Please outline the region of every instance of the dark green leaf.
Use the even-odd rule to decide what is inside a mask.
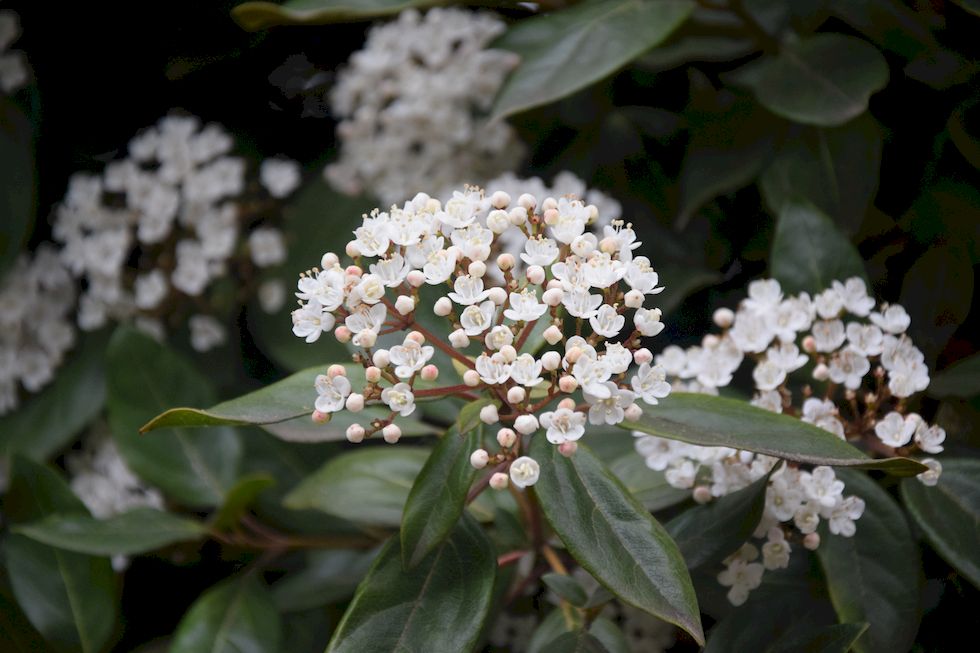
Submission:
[[[11,653],[48,653],[51,649],[40,634],[31,624],[16,602],[11,590],[5,582],[0,582],[0,650]]]
[[[817,293],[830,286],[832,281],[837,280],[842,282],[851,277],[856,276],[866,279],[863,261],[857,250],[829,219],[814,206],[804,201],[792,201],[783,205],[779,215],[771,254],[771,276],[779,281],[784,291],[788,293],[810,292]]]
[[[542,653],[556,640],[566,633],[573,633],[579,625],[572,626],[567,622],[566,617],[562,610],[555,608],[543,619],[527,642],[526,653]],[[614,623],[605,617],[597,617],[591,624],[588,630],[589,634],[597,640],[611,653],[630,653],[631,649],[623,634],[622,630]]]
[[[377,550],[364,551],[346,550],[309,551],[306,558],[307,565],[293,573],[288,573],[271,586],[272,599],[281,612],[295,612],[316,608],[348,599],[366,575],[377,554]]]
[[[719,561],[739,548],[750,537],[762,518],[769,475],[743,489],[705,504],[688,509],[665,525],[668,532],[675,541],[690,569],[709,563]]]
[[[208,532],[203,524],[151,508],[137,508],[103,520],[96,519],[83,514],[52,514],[42,520],[17,527],[15,531],[32,539],[61,549],[94,555],[139,554],[166,546],[177,542],[201,539]]]
[[[580,584],[571,576],[554,573],[549,573],[542,576],[542,581],[561,598],[566,600],[573,605],[582,607],[588,602],[588,597]]]
[[[419,8],[447,4],[444,0],[288,0],[280,4],[272,2],[258,1],[245,2],[234,7],[231,12],[233,18],[243,28],[249,31],[256,31],[279,25],[316,25],[357,21],[397,14],[403,10],[414,7]]]
[[[105,407],[105,374],[104,370],[105,338],[100,334],[92,334],[81,339],[72,358],[58,371],[53,383],[25,401],[17,410],[0,417],[0,449],[6,457],[17,452],[36,460],[43,460],[66,446]]]
[[[959,361],[939,372],[931,381],[927,390],[930,395],[937,397],[957,397],[968,398],[980,394],[980,354],[976,354],[965,359]]]
[[[686,630],[699,642],[704,642],[696,599],[683,558],[664,528],[630,495],[612,473],[584,446],[568,459],[543,438],[533,438],[530,453],[541,465],[540,478],[534,490],[546,518],[575,559],[599,581],[622,600]]]
[[[657,2],[645,2],[641,0],[589,0],[563,10],[519,22],[494,43],[494,47],[510,50],[521,56],[521,63],[504,84],[497,97],[492,111],[493,119],[499,119],[524,110],[553,102],[606,77],[662,41],[681,25],[694,8],[694,3],[687,0],[661,0]]]
[[[925,467],[916,461],[906,458],[872,459],[851,445],[824,430],[790,416],[773,413],[754,406],[743,400],[688,393],[673,393],[655,408],[645,411],[640,421],[635,423],[623,422],[620,427],[648,434],[703,446],[720,446],[751,451],[803,463],[873,469],[882,469],[896,475],[913,475],[926,471]]]
[[[178,624],[170,649],[171,653],[278,653],[282,636],[281,619],[266,589],[252,575],[227,580],[207,590],[191,607]]]
[[[821,543],[817,553],[824,570],[831,599],[841,622],[870,623],[868,631],[858,639],[853,649],[860,653],[907,651],[911,646],[918,628],[919,617],[919,556],[904,514],[887,493],[864,474],[847,470],[837,470],[837,477],[845,483],[845,493],[861,497],[867,503],[864,513],[856,523],[857,531],[853,537],[834,536],[823,529]]]
[[[406,500],[401,525],[401,549],[404,557],[403,562],[407,567],[414,567],[450,534],[463,512],[467,495],[476,471],[469,462],[470,455],[478,448],[482,429],[476,428],[462,435],[451,429],[434,449],[416,479]]]
[[[609,653],[605,646],[595,637],[589,633],[584,631],[570,632],[564,633],[541,649],[541,653]]]
[[[415,480],[429,456],[429,450],[400,445],[396,447],[365,447],[334,457],[287,495],[283,503],[291,509],[314,509],[359,523],[381,526],[396,527],[400,525],[406,500]]]
[[[817,630],[810,630],[800,633],[791,631],[776,641],[766,649],[767,653],[796,653],[800,651],[805,651],[809,653],[846,653],[850,651],[855,642],[870,626],[866,623],[843,623],[826,626]]]
[[[963,8],[966,11],[976,16],[980,17],[980,0],[952,0],[957,4]]]
[[[237,524],[241,517],[257,499],[258,495],[275,484],[275,480],[271,475],[263,473],[254,473],[239,478],[228,491],[224,502],[212,519],[213,527],[219,530],[225,530]]]
[[[41,544],[21,535],[11,535],[5,540],[4,555],[14,596],[33,626],[56,648],[95,653],[105,646],[112,634],[117,620],[117,601],[114,578],[109,560],[66,551]],[[11,466],[10,487],[4,503],[6,517],[15,524],[39,520],[57,512],[88,517],[88,512],[60,477],[49,468],[16,455]]]
[[[642,457],[634,452],[623,455],[610,463],[610,469],[620,480],[631,494],[639,500],[647,510],[654,512],[681,502],[690,497],[690,491],[673,487],[667,481],[663,471],[656,471],[649,468]]]
[[[460,433],[467,433],[477,428],[481,423],[480,412],[483,407],[493,404],[494,400],[489,397],[485,397],[469,402],[460,409],[456,422],[456,430]]]
[[[915,479],[905,479],[901,485],[902,496],[909,511],[930,542],[941,555],[980,589],[980,549],[977,545],[980,540],[980,459],[967,459],[942,458],[942,471],[937,486],[927,487]]]
[[[668,70],[692,62],[726,62],[737,59],[757,51],[758,47],[751,38],[705,35],[692,35],[655,48],[641,57],[637,63],[645,68],[655,71]]]
[[[733,82],[750,88],[760,103],[775,114],[800,123],[822,126],[834,126],[843,124],[863,113],[867,108],[869,97],[887,84],[889,75],[887,63],[879,51],[867,42],[854,37],[830,33],[821,33],[785,45],[778,55],[765,57],[744,66],[731,75]]]
[[[120,453],[133,472],[189,506],[210,506],[220,504],[235,478],[242,448],[236,433],[226,428],[205,432],[194,432],[182,427],[150,436],[140,435],[139,428],[151,417],[172,406],[192,402],[211,403],[214,392],[207,380],[186,360],[149,337],[133,329],[124,327],[116,331],[109,344],[107,371],[109,423]]]
[[[473,649],[489,609],[496,569],[496,561],[490,543],[474,520],[465,515],[450,537],[417,566],[408,571],[404,571],[398,537],[392,538],[384,547],[366,579],[362,583],[330,642],[328,653],[361,653],[368,651],[468,651]]]
[[[960,106],[952,112],[947,122],[947,129],[951,139],[957,149],[968,162],[976,168],[980,169],[980,135],[976,134],[977,127],[969,121],[980,113],[980,105],[974,104]]]
[[[33,129],[29,120],[19,108],[8,98],[0,96],[0,169],[4,170],[0,185],[0,233],[0,278],[12,266],[28,237],[34,220],[35,206],[35,170]]]

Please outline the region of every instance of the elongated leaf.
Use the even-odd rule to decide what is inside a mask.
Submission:
[[[394,537],[388,541],[368,575],[362,583],[328,646],[328,653],[362,653],[366,651],[468,651],[473,649],[489,609],[496,570],[496,561],[489,541],[474,520],[465,515],[450,537],[417,566],[406,572],[403,567],[399,539]]]
[[[857,531],[853,537],[833,536],[824,530],[817,553],[824,570],[831,599],[841,622],[866,622],[870,624],[868,631],[858,639],[853,649],[861,653],[893,652],[909,650],[918,628],[919,616],[919,556],[904,514],[887,493],[864,474],[847,470],[837,470],[837,477],[845,483],[845,493],[861,497],[866,503],[865,511],[856,523]]]
[[[687,0],[661,0],[657,2],[645,2],[641,0],[588,0],[566,9],[520,22],[494,43],[494,47],[513,51],[521,57],[521,64],[510,76],[498,94],[492,112],[494,120],[560,99],[609,75],[661,42],[683,23],[694,8],[694,3]]]
[[[273,598],[278,610],[285,612],[297,612],[319,607],[344,600],[349,598],[366,575],[377,554],[377,548],[369,551],[339,550],[313,551],[307,554],[307,565],[293,573],[288,573],[270,587]]]
[[[253,1],[240,4],[233,8],[231,14],[235,21],[243,28],[249,31],[256,31],[279,25],[315,25],[363,20],[396,14],[411,7],[421,8],[448,3],[443,0],[288,0],[280,4],[262,1]]]
[[[16,410],[0,418],[0,450],[5,455],[19,453],[35,460],[43,460],[67,445],[104,408],[106,391],[104,364],[106,338],[101,334],[91,334],[82,338],[68,362],[58,370],[55,380],[38,394],[31,397]]]
[[[980,394],[980,353],[954,363],[954,364],[938,373],[931,381],[927,390],[930,395],[938,397],[960,397],[967,398]]]
[[[605,646],[594,636],[587,632],[582,631],[564,633],[541,649],[541,653],[609,653]]]
[[[450,534],[463,512],[467,495],[476,471],[469,462],[470,455],[479,447],[482,429],[476,428],[461,435],[454,430],[449,431],[434,449],[416,478],[405,503],[401,526],[401,549],[406,567],[414,567]]]
[[[187,361],[146,335],[129,328],[120,328],[111,339],[108,352],[108,402],[110,427],[120,453],[130,468],[145,480],[161,488],[185,504],[193,506],[209,506],[221,503],[228,488],[233,484],[241,454],[241,445],[235,431],[223,428],[210,432],[193,432],[181,427],[149,437],[140,434],[139,429],[149,418],[172,406],[188,402],[210,402],[213,391],[206,379]]]
[[[919,462],[906,458],[871,459],[856,448],[824,430],[789,416],[777,414],[752,406],[747,402],[735,399],[688,393],[673,393],[657,406],[646,411],[639,422],[623,422],[620,427],[647,434],[704,446],[720,446],[752,451],[803,463],[873,469],[882,469],[896,475],[914,475],[927,470]]]
[[[887,63],[877,49],[861,39],[840,34],[820,33],[793,43],[786,44],[777,56],[761,58],[732,73],[732,80],[751,89],[759,102],[773,113],[797,122],[821,126],[841,125],[863,113],[867,108],[869,97],[887,84],[889,75]]]
[[[712,562],[717,562],[738,549],[750,537],[762,518],[768,481],[768,475],[743,489],[705,504],[690,508],[666,524],[667,531],[675,541],[690,569]]]
[[[649,468],[641,457],[635,453],[628,453],[612,461],[609,466],[611,471],[616,475],[630,493],[640,501],[648,511],[654,512],[681,502],[689,498],[691,494],[690,490],[686,490],[673,487],[667,481],[663,471],[656,471]]]
[[[980,460],[968,459],[942,458],[942,472],[936,487],[927,487],[915,479],[907,479],[902,482],[901,490],[903,499],[911,514],[930,542],[941,555],[980,589],[980,549],[977,545],[980,540]]]
[[[17,603],[12,591],[5,582],[0,582],[0,650],[12,653],[47,653],[52,650],[44,640],[42,636],[31,624]]]
[[[212,522],[214,527],[223,530],[236,525],[241,517],[256,500],[258,495],[275,484],[275,480],[271,475],[263,473],[255,473],[240,477],[228,491],[225,501],[214,516]]]
[[[374,447],[357,449],[332,458],[316,472],[308,477],[286,496],[284,504],[291,509],[314,509],[359,523],[381,526],[397,527],[402,521],[403,508],[415,480],[430,455],[427,449],[399,445],[395,447]]]
[[[866,623],[844,623],[826,626],[817,630],[809,630],[801,633],[789,632],[767,648],[767,653],[795,653],[799,651],[805,651],[813,653],[846,653],[851,650],[855,642],[870,626]]]
[[[170,649],[171,653],[275,653],[279,651],[282,634],[281,619],[266,589],[252,575],[241,578],[232,578],[209,589],[194,603],[178,625]]]
[[[771,276],[779,281],[785,292],[792,293],[806,292],[817,293],[830,286],[833,280],[843,281],[854,276],[866,279],[863,261],[857,250],[832,222],[813,205],[802,201],[792,201],[784,204],[779,214],[771,255]]]
[[[13,101],[0,95],[0,167],[4,172],[0,185],[0,214],[3,218],[0,222],[0,278],[12,266],[29,235],[34,220],[35,208],[35,174],[33,128],[29,120]]]
[[[542,653],[557,639],[566,633],[570,633],[569,626],[561,609],[554,609],[542,621],[527,642],[526,653]],[[631,649],[620,627],[605,617],[597,617],[588,628],[588,633],[596,639],[610,653],[630,653]]]
[[[549,573],[542,576],[541,580],[556,594],[563,599],[568,601],[574,606],[583,607],[588,601],[588,597],[585,591],[579,583],[572,576],[553,573]]]
[[[566,458],[542,437],[532,439],[530,455],[540,463],[540,478],[533,488],[546,518],[569,551],[586,570],[623,601],[681,627],[703,644],[703,635],[694,590],[680,551],[665,530],[626,490],[610,471],[584,446],[572,458]]]
[[[22,535],[10,535],[5,541],[5,562],[14,596],[33,626],[55,647],[92,653],[100,651],[110,639],[118,617],[114,578],[109,560],[66,551],[36,542]],[[56,512],[87,517],[89,513],[60,477],[52,469],[16,455],[11,466],[10,487],[4,503],[6,516],[14,525],[40,520]]]
[[[17,527],[15,531],[36,541],[66,550],[96,555],[139,554],[178,542],[195,540],[204,537],[207,531],[203,524],[158,510],[147,508],[137,508],[103,520],[96,519],[82,514],[55,513],[42,520]]]

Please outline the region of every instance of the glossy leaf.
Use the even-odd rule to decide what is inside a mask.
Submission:
[[[556,607],[541,622],[527,641],[526,653],[542,653],[557,639],[566,633],[573,632],[570,627],[562,610]],[[588,629],[588,633],[611,653],[630,653],[631,649],[620,627],[608,619],[600,616],[593,620]]]
[[[485,397],[469,402],[460,409],[456,422],[456,430],[460,433],[467,433],[477,428],[481,424],[480,411],[485,407],[494,403],[493,399],[489,397]]]
[[[859,653],[891,652],[910,649],[917,631],[919,619],[919,555],[904,514],[887,493],[864,474],[847,470],[837,470],[837,477],[845,483],[845,494],[860,496],[866,503],[865,511],[856,524],[856,534],[851,537],[833,536],[822,527],[821,542],[817,552],[824,571],[832,603],[842,622],[870,623],[868,631],[857,640],[853,649]]]
[[[695,568],[711,562],[717,562],[735,551],[749,539],[761,520],[765,504],[766,489],[769,479],[768,475],[743,489],[705,504],[693,507],[685,511],[666,524],[666,529],[676,543],[689,568]]]
[[[884,470],[897,475],[913,475],[925,471],[925,467],[916,461],[906,458],[872,459],[859,450],[828,432],[793,417],[773,413],[754,406],[743,400],[688,393],[673,393],[657,406],[646,411],[638,423],[622,422],[622,428],[702,446],[720,446],[751,451],[802,463]]]
[[[403,562],[406,567],[414,567],[450,534],[464,511],[467,495],[476,473],[469,461],[470,456],[479,446],[482,429],[476,428],[462,435],[451,429],[435,447],[417,476],[405,503],[400,533]]]
[[[210,402],[214,392],[208,381],[185,359],[149,337],[133,329],[124,327],[117,330],[110,341],[107,357],[107,371],[109,422],[118,449],[130,469],[145,480],[190,506],[210,506],[220,504],[235,478],[242,445],[233,430],[223,428],[208,432],[194,432],[183,427],[145,437],[138,430],[149,418],[172,406],[190,402]]]
[[[359,584],[365,577],[377,554],[377,549],[367,551],[347,550],[321,550],[309,552],[306,556],[306,566],[288,574],[271,585],[271,593],[278,610],[285,612],[298,612],[345,600],[351,597]]]
[[[953,566],[980,589],[980,549],[977,545],[980,540],[980,459],[961,459],[940,457],[943,470],[935,487],[927,487],[916,479],[907,479],[902,482],[901,491],[905,505],[934,548]]]
[[[34,541],[22,535],[12,534],[4,540],[5,562],[14,596],[33,626],[56,648],[96,653],[108,643],[117,621],[117,601],[114,576],[108,559],[89,556],[59,549]],[[5,518],[14,524],[37,521],[55,513],[87,517],[89,513],[60,477],[52,469],[16,455],[11,465],[10,484],[4,504]]]
[[[957,397],[968,398],[980,394],[980,353],[959,361],[937,373],[930,382],[927,391],[930,395],[937,397]]]
[[[642,457],[636,453],[628,453],[612,461],[609,465],[610,469],[620,480],[631,494],[639,500],[647,510],[654,512],[677,504],[691,497],[690,490],[676,488],[667,483],[664,471],[656,471],[649,468]]]
[[[362,583],[336,630],[328,648],[328,653],[361,653],[365,651],[468,651],[474,648],[490,606],[496,568],[496,560],[490,543],[474,520],[464,517],[447,540],[414,568],[407,571],[403,568],[399,539],[394,537],[388,541],[368,575]]]
[[[624,601],[686,630],[699,642],[704,642],[694,590],[680,551],[665,530],[625,489],[615,476],[584,446],[572,458],[566,458],[543,438],[533,438],[530,455],[541,465],[540,478],[534,489],[546,518],[575,559],[602,584]]]
[[[563,98],[611,74],[662,41],[681,25],[694,8],[694,3],[687,0],[661,0],[657,2],[645,2],[641,0],[589,0],[560,11],[524,20],[511,27],[506,34],[494,43],[493,47],[513,51],[521,57],[521,63],[503,85],[491,111],[494,120]]]
[[[256,31],[279,25],[316,25],[364,20],[392,15],[412,7],[421,8],[445,4],[445,1],[433,0],[288,0],[280,4],[272,2],[258,1],[245,2],[234,7],[231,12],[233,18],[241,27],[249,31]]]
[[[308,477],[286,496],[284,504],[291,509],[314,509],[359,523],[391,527],[400,526],[406,500],[415,480],[429,456],[429,450],[401,445],[380,447],[361,448],[333,457],[317,471]]]
[[[751,89],[759,102],[773,113],[796,122],[820,126],[834,126],[843,124],[864,112],[867,108],[869,97],[887,84],[889,75],[887,63],[879,51],[867,42],[854,37],[830,33],[821,33],[785,45],[777,56],[766,56],[739,69],[732,76],[732,80]]]
[[[786,294],[803,292],[816,293],[831,286],[833,280],[843,281],[854,276],[866,279],[863,261],[857,250],[828,217],[810,203],[793,201],[783,205],[779,213],[771,258],[771,276],[778,280]]]
[[[223,503],[212,519],[213,527],[219,530],[224,530],[236,525],[241,517],[256,500],[258,495],[275,484],[275,480],[271,475],[263,473],[254,473],[239,478],[229,490]]]
[[[35,206],[35,170],[33,128],[29,120],[15,103],[6,97],[0,95],[0,167],[4,172],[0,185],[0,233],[0,278],[13,265],[29,235],[34,220]]]
[[[549,573],[544,575],[540,578],[553,592],[563,599],[576,606],[582,607],[588,602],[588,597],[581,585],[572,576],[555,573]]]
[[[16,527],[15,531],[36,541],[66,550],[104,556],[119,554],[133,555],[148,552],[177,542],[201,539],[208,532],[202,523],[150,508],[136,508],[103,520],[93,518],[83,514],[72,514],[56,513],[42,520]]]
[[[279,651],[282,634],[281,619],[266,589],[252,575],[239,578],[232,578],[210,588],[193,604],[178,624],[170,649],[171,653],[275,653]]]

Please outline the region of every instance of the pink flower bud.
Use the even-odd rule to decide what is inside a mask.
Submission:
[[[519,386],[516,386],[509,389],[507,393],[507,399],[510,404],[518,404],[526,398],[526,392],[524,388]]]
[[[473,468],[480,469],[485,468],[489,461],[489,455],[487,451],[483,449],[477,449],[470,455],[470,463]]]
[[[380,368],[372,365],[365,369],[365,377],[368,382],[372,383],[376,383],[381,380],[382,372]]]
[[[346,437],[349,442],[354,443],[358,443],[364,440],[366,432],[363,426],[356,424],[351,424],[346,431]]]
[[[425,344],[425,336],[420,332],[416,330],[413,330],[406,335],[406,340],[410,340],[415,342],[420,345]]]
[[[397,443],[402,434],[400,427],[395,424],[389,424],[383,428],[382,432],[383,438],[387,443],[392,444]]]
[[[559,388],[562,392],[570,394],[576,390],[578,386],[578,381],[574,377],[566,375],[562,377],[559,381]]]
[[[331,414],[323,412],[318,410],[314,410],[311,417],[313,422],[319,424],[323,424],[328,423],[331,419]]]
[[[813,370],[812,374],[813,378],[819,381],[826,381],[829,377],[829,369],[827,365],[820,363]]]
[[[496,261],[498,268],[502,271],[506,271],[514,268],[516,261],[514,255],[507,253],[503,253],[497,257]]]
[[[437,379],[439,374],[439,369],[434,365],[430,364],[424,366],[421,371],[421,378],[426,381],[433,381]]]
[[[346,343],[350,341],[352,337],[352,333],[349,328],[343,325],[337,327],[334,331],[334,335],[337,341],[342,343]]]
[[[545,271],[540,265],[532,265],[527,268],[526,275],[529,282],[535,285],[541,285],[545,279]]]
[[[808,335],[803,338],[802,343],[802,347],[805,352],[810,353],[814,353],[816,350],[816,340],[812,335]]]
[[[558,223],[559,215],[558,211],[554,208],[549,208],[544,211],[543,216],[545,224],[551,226],[553,226]]]
[[[569,458],[573,456],[576,452],[578,447],[577,442],[573,441],[568,441],[561,443],[558,447],[559,453],[563,456]]]
[[[357,393],[351,393],[347,398],[345,404],[347,409],[352,412],[360,412],[364,407],[364,395]]]
[[[359,266],[355,265],[350,265],[344,270],[348,276],[359,277],[363,275],[363,270]]]
[[[567,397],[558,402],[558,408],[560,409],[565,408],[563,409],[573,410],[576,405],[575,400],[569,397]]]
[[[653,361],[653,355],[648,348],[642,348],[634,352],[634,360],[636,364],[641,365],[645,363],[648,364]]]
[[[408,273],[406,278],[409,284],[413,287],[421,287],[425,282],[425,277],[423,273],[419,270],[413,270]]]
[[[328,368],[327,376],[332,379],[338,376],[346,376],[346,370],[343,365],[337,364],[331,364]]]
[[[820,535],[815,532],[806,535],[803,539],[803,544],[805,548],[812,551],[818,549],[820,542]]]
[[[510,448],[516,443],[517,437],[516,433],[512,429],[504,428],[497,432],[497,440],[499,445],[504,448]]]
[[[509,478],[507,474],[499,472],[492,474],[489,483],[490,487],[495,490],[502,490],[506,489],[509,483]]]
[[[463,377],[464,384],[470,387],[475,387],[479,385],[481,381],[479,373],[471,369],[464,372]]]
[[[580,358],[583,352],[581,348],[577,346],[573,346],[567,351],[565,355],[565,359],[568,363],[573,364]]]
[[[699,485],[694,488],[692,495],[695,502],[699,504],[704,504],[709,502],[712,498],[711,489],[707,486],[703,485]]]

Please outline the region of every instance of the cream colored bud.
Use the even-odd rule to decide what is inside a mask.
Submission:
[[[544,282],[546,277],[544,269],[538,265],[532,265],[527,268],[526,275],[529,282],[535,285],[540,285]]]
[[[464,384],[470,387],[475,387],[479,385],[481,381],[479,374],[476,370],[471,369],[464,372],[463,377]]]
[[[518,205],[523,208],[527,210],[533,209],[536,206],[537,202],[536,198],[532,195],[528,193],[524,193],[519,196],[518,201]]]
[[[433,381],[437,379],[439,375],[439,369],[434,365],[430,364],[423,367],[420,373],[422,379],[426,381]]]
[[[405,295],[401,295],[396,299],[395,306],[396,310],[399,314],[404,316],[409,314],[414,311],[415,305],[414,299],[410,296]]]
[[[542,302],[551,307],[555,307],[561,304],[564,297],[564,291],[559,287],[553,287],[548,289],[542,294]]]
[[[625,419],[631,422],[634,422],[638,420],[642,417],[643,411],[642,407],[636,403],[631,403],[625,410]]]
[[[376,383],[380,381],[382,374],[382,370],[378,367],[373,365],[365,368],[365,377],[368,382],[372,383]]]
[[[627,308],[634,308],[632,309],[642,308],[645,297],[643,293],[635,289],[625,293],[624,302]]]
[[[448,316],[452,311],[452,301],[447,297],[440,297],[435,303],[433,307],[433,311],[435,315],[442,317]]]
[[[559,220],[559,215],[558,211],[554,208],[549,208],[544,211],[543,216],[545,224],[549,226],[553,226],[557,224]]]
[[[352,333],[349,328],[343,325],[339,325],[334,331],[334,335],[337,341],[342,343],[346,343],[350,341],[352,337]]]
[[[813,370],[812,374],[813,378],[819,381],[826,381],[829,377],[829,369],[827,365],[820,363]]]
[[[377,340],[377,333],[370,329],[362,329],[355,337],[355,345],[365,348],[373,347]]]
[[[520,386],[516,386],[509,389],[507,393],[507,399],[510,404],[518,404],[526,399],[526,392],[524,388]]]
[[[573,392],[577,389],[578,385],[578,381],[574,377],[566,375],[562,377],[559,381],[559,389],[563,392],[569,394]]]
[[[527,209],[520,207],[515,207],[508,212],[508,217],[512,225],[519,226],[525,224],[527,221]]]
[[[600,243],[599,247],[602,252],[610,255],[615,253],[618,251],[619,247],[618,241],[614,238],[610,237],[605,237]]]
[[[565,355],[565,359],[568,363],[572,364],[576,363],[583,353],[582,349],[577,346],[573,346],[567,351]]]
[[[654,357],[652,353],[649,349],[645,348],[641,348],[635,352],[633,357],[636,364],[641,365],[645,363],[648,364],[652,362]]]
[[[593,223],[598,219],[599,213],[598,207],[592,204],[585,206],[588,213],[588,219],[589,223]]]
[[[509,253],[503,253],[497,257],[496,261],[498,268],[502,271],[513,269],[516,264],[515,257]]]
[[[815,532],[806,535],[803,539],[803,544],[805,548],[812,551],[818,549],[820,542],[820,535]]]
[[[363,394],[358,393],[351,393],[347,398],[345,404],[348,411],[355,412],[360,412],[364,407],[365,402]]]
[[[327,376],[331,379],[340,376],[346,376],[346,370],[344,366],[339,364],[333,364],[328,367]]]
[[[345,252],[347,256],[352,258],[356,257],[360,255],[359,249],[358,249],[355,241],[349,241],[345,247]]]
[[[517,352],[515,348],[511,345],[505,345],[500,348],[499,352],[508,363],[512,363],[517,357]]]
[[[400,427],[395,424],[387,424],[382,431],[383,438],[387,443],[392,444],[397,443],[402,434]]]
[[[534,415],[526,414],[517,417],[514,424],[515,430],[519,433],[526,435],[533,433],[540,427],[537,419]]]
[[[335,253],[331,252],[327,252],[322,256],[321,261],[321,268],[325,270],[332,268],[339,263],[339,258]]]
[[[455,348],[466,348],[470,343],[470,339],[462,329],[458,329],[449,334],[449,338],[450,344]]]
[[[541,207],[543,211],[556,210],[558,206],[557,200],[553,197],[547,197],[542,203]]]
[[[468,271],[471,276],[477,278],[482,278],[486,274],[487,268],[486,264],[482,261],[475,261],[470,263],[468,267]]]
[[[548,351],[543,354],[541,358],[543,368],[547,371],[555,371],[561,366],[561,355],[555,351]]]
[[[493,424],[499,422],[499,416],[497,407],[492,404],[481,408],[479,415],[481,421],[486,424]]]
[[[346,430],[346,437],[349,442],[354,443],[360,443],[364,439],[366,432],[363,426],[356,424],[351,424]]]
[[[718,346],[720,342],[720,338],[716,335],[712,334],[707,334],[702,340],[702,346],[706,348],[714,348]]]
[[[494,286],[488,290],[488,297],[495,305],[499,306],[505,303],[507,299],[507,292],[505,289],[498,286]]]
[[[735,315],[731,309],[727,308],[719,308],[713,312],[713,322],[720,328],[727,329],[734,323]]]
[[[712,494],[710,488],[705,485],[698,485],[693,489],[692,497],[696,503],[701,504],[708,503],[712,498]]]
[[[562,289],[561,281],[557,279],[552,279],[547,282],[546,286],[547,290],[556,289]]]
[[[413,287],[417,288],[422,286],[425,282],[425,276],[421,271],[417,270],[413,270],[408,273],[406,278],[409,284]]]
[[[508,428],[504,428],[499,430],[496,437],[499,445],[506,449],[513,447],[517,440],[517,436],[513,429]]]
[[[490,487],[495,490],[503,490],[507,488],[509,483],[509,478],[506,473],[498,472],[492,475],[489,482]]]
[[[558,406],[559,410],[563,408],[568,410],[572,410],[576,407],[575,400],[569,397],[567,397],[558,402]]]
[[[470,463],[473,468],[477,469],[481,469],[485,468],[489,461],[489,455],[487,451],[483,449],[477,449],[470,455]]]
[[[510,196],[505,191],[496,191],[491,196],[491,205],[497,209],[504,209],[510,204],[511,200]]]
[[[406,340],[410,340],[415,342],[420,345],[425,344],[425,336],[420,332],[416,330],[413,330],[406,335]]]
[[[563,337],[562,331],[556,325],[551,325],[544,331],[543,336],[546,342],[551,345],[554,345],[561,341]],[[555,352],[557,356],[557,352]]]
[[[390,363],[390,355],[388,349],[380,349],[375,351],[372,357],[372,363],[379,368],[386,368]]]
[[[507,230],[511,225],[509,216],[507,212],[502,210],[494,210],[489,213],[487,217],[487,227],[495,234],[500,234]]]
[[[559,445],[558,449],[560,454],[565,457],[568,458],[572,457],[576,452],[578,447],[577,442],[573,441],[565,441]]]
[[[331,415],[332,414],[317,410],[314,410],[311,416],[313,422],[319,424],[323,424],[328,423],[331,419]]]

